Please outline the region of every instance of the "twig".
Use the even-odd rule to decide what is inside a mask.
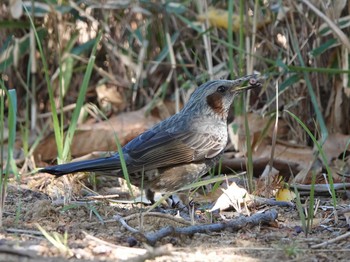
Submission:
[[[3,246],[1,247],[0,248],[0,252],[5,258],[4,254],[15,255],[19,257],[34,258],[38,256],[33,252],[35,251],[25,250],[20,250],[10,247]],[[18,258],[17,257],[18,261],[21,261],[25,259],[21,258]],[[7,259],[10,259],[10,257],[7,257]],[[26,259],[25,261],[27,261]]]
[[[250,204],[249,202],[249,206],[254,205],[263,205],[263,204],[271,206],[288,207],[292,207],[296,206],[291,202],[287,201],[276,201],[278,200],[264,198],[251,195],[250,196],[253,200]]]
[[[347,238],[350,237],[350,232],[348,232],[335,238],[330,240],[328,240],[319,244],[317,244],[310,247],[312,248],[318,248],[326,246],[329,244],[334,243],[336,242]]]
[[[325,184],[315,184],[315,192],[321,193],[325,192],[329,192],[329,185]],[[350,183],[334,183],[334,189],[337,190],[344,190],[350,188]],[[311,185],[293,184],[291,184],[290,187],[294,188],[296,187],[299,191],[301,190],[310,191],[311,189]]]
[[[138,233],[139,231],[128,225],[124,219],[119,215],[115,215],[114,218],[117,222],[118,222],[125,228],[129,231],[133,233]]]
[[[40,231],[36,230],[32,230],[20,229],[12,228],[8,228],[7,227],[6,232],[11,233],[21,234],[25,234],[37,236],[43,236],[43,235]]]
[[[116,198],[121,196],[118,194],[113,194],[111,195],[102,195],[88,196],[84,198],[91,200],[107,199]]]
[[[156,242],[165,237],[171,235],[192,235],[196,233],[218,232],[225,230],[236,231],[248,225],[249,224],[253,226],[274,221],[277,217],[278,214],[276,210],[272,209],[263,213],[258,213],[253,215],[249,217],[241,217],[237,219],[223,222],[219,223],[211,224],[198,225],[183,227],[175,227],[169,226],[161,229],[153,233],[146,233],[144,234],[133,228],[127,225],[126,221],[120,216],[117,216],[118,221],[128,230],[134,234],[138,241],[145,242],[153,247],[156,243]]]
[[[271,222],[277,218],[277,211],[273,209],[264,213],[257,213],[250,217],[241,217],[237,219],[213,224],[197,225],[179,228],[169,227],[161,229],[157,232],[146,234],[145,237],[147,240],[148,244],[153,245],[162,238],[172,234],[177,234],[192,235],[196,233],[218,232],[223,230],[236,231],[244,227],[249,224],[252,225],[257,225],[263,223]]]

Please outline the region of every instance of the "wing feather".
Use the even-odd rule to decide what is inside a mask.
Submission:
[[[128,156],[127,161],[129,172],[145,171],[169,166],[203,160],[207,158],[211,158],[219,154],[223,149],[223,142],[218,140],[218,138],[212,135],[193,132],[174,133],[164,132],[156,132],[148,131],[137,139],[125,146],[124,151]]]

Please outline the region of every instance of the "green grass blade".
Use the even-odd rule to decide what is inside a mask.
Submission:
[[[1,122],[0,139],[1,160],[0,158],[1,165],[0,182],[0,228],[2,225],[2,219],[6,197],[7,186],[9,175],[12,171],[15,175],[18,181],[19,180],[19,176],[15,162],[13,151],[14,146],[16,137],[16,123],[17,101],[16,90],[12,89],[11,90],[7,90],[2,80],[0,80],[1,90],[0,88],[2,94],[0,95],[1,99],[0,105],[1,109],[0,118]],[[4,173],[3,167],[4,159],[4,125],[3,125],[5,118],[4,112],[5,110],[5,93],[7,98],[8,104],[8,134],[7,153],[6,168]]]
[[[118,138],[116,134],[115,136],[115,140],[117,145],[118,151],[118,152],[120,159],[122,170],[124,179],[126,180],[129,191],[132,198],[133,200],[134,198],[134,196],[133,191],[131,185],[130,179],[127,168],[123,152],[122,147]]]
[[[89,63],[88,61],[86,72],[85,72],[82,84],[79,90],[80,90],[79,94],[77,99],[76,106],[73,112],[71,122],[67,132],[66,138],[64,142],[64,145],[62,155],[62,160],[66,160],[69,154],[70,150],[70,146],[76,129],[77,123],[81,109],[83,105],[91,76],[95,60],[95,56],[97,48],[97,46],[101,38],[102,34],[100,31],[97,38],[94,46],[90,56]]]
[[[25,6],[23,6],[26,14],[27,14],[29,20],[34,33],[37,45],[40,55],[43,66],[43,69],[47,86],[49,97],[54,128],[54,132],[57,149],[58,157],[59,160],[62,159],[63,143],[62,134],[59,123],[57,111],[55,104],[54,97],[53,88],[51,84],[49,73],[48,64],[45,57],[39,36],[31,16],[28,10]]]
[[[307,230],[306,218],[305,215],[301,201],[299,191],[298,193],[297,187],[294,187],[294,192],[296,196],[296,207],[298,211],[302,226],[303,229],[305,234],[306,234]]]
[[[323,144],[327,138],[328,136],[328,131],[321,111],[318,104],[315,92],[314,91],[310,80],[309,75],[307,72],[303,72],[304,79],[310,96],[311,102],[313,106],[316,116],[318,122],[321,130],[321,144]],[[305,67],[305,63],[296,40],[297,39],[298,39],[296,34],[293,34],[288,24],[287,24],[290,35],[295,37],[291,37],[291,42],[293,47],[296,52],[299,62],[302,67]],[[295,28],[293,28],[293,32],[295,32]],[[293,23],[292,26],[294,26]]]
[[[338,40],[336,38],[332,38],[323,43],[318,47],[312,50],[310,53],[313,57],[315,57],[319,56],[329,49],[333,47],[334,45],[338,43]]]
[[[13,154],[13,152],[16,136],[16,126],[17,106],[17,97],[15,88],[10,90],[9,89],[7,93],[9,100],[9,107],[8,126],[9,130],[8,147],[8,164],[7,166],[11,167],[12,171],[17,176],[15,177],[19,178],[19,174],[18,173],[17,168]]]
[[[330,169],[327,159],[327,158],[320,144],[315,137],[308,128],[296,115],[291,112],[287,110],[283,110],[286,112],[296,120],[302,127],[307,133],[312,140],[314,144],[317,148],[327,172],[327,175],[331,191],[332,201],[333,199],[333,205],[335,209],[337,204],[336,197],[333,179],[331,170]]]

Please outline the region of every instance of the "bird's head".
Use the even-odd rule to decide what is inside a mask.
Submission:
[[[249,75],[233,80],[215,80],[207,82],[203,84],[194,91],[185,107],[183,111],[197,112],[204,115],[209,114],[222,119],[226,120],[229,110],[235,96],[241,92],[261,85],[256,79],[256,75]],[[246,81],[250,81],[246,85],[242,86],[243,83],[248,82]]]

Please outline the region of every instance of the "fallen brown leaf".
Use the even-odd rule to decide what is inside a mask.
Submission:
[[[84,155],[96,151],[116,151],[117,149],[115,138],[117,136],[122,146],[138,135],[151,127],[161,120],[151,115],[145,116],[146,109],[144,108],[137,111],[123,113],[112,117],[107,121],[98,122],[93,124],[84,124],[79,126],[75,133],[71,147],[71,155],[75,157]],[[34,153],[35,158],[44,161],[55,159],[57,156],[57,150],[54,135],[52,134],[41,142]]]

